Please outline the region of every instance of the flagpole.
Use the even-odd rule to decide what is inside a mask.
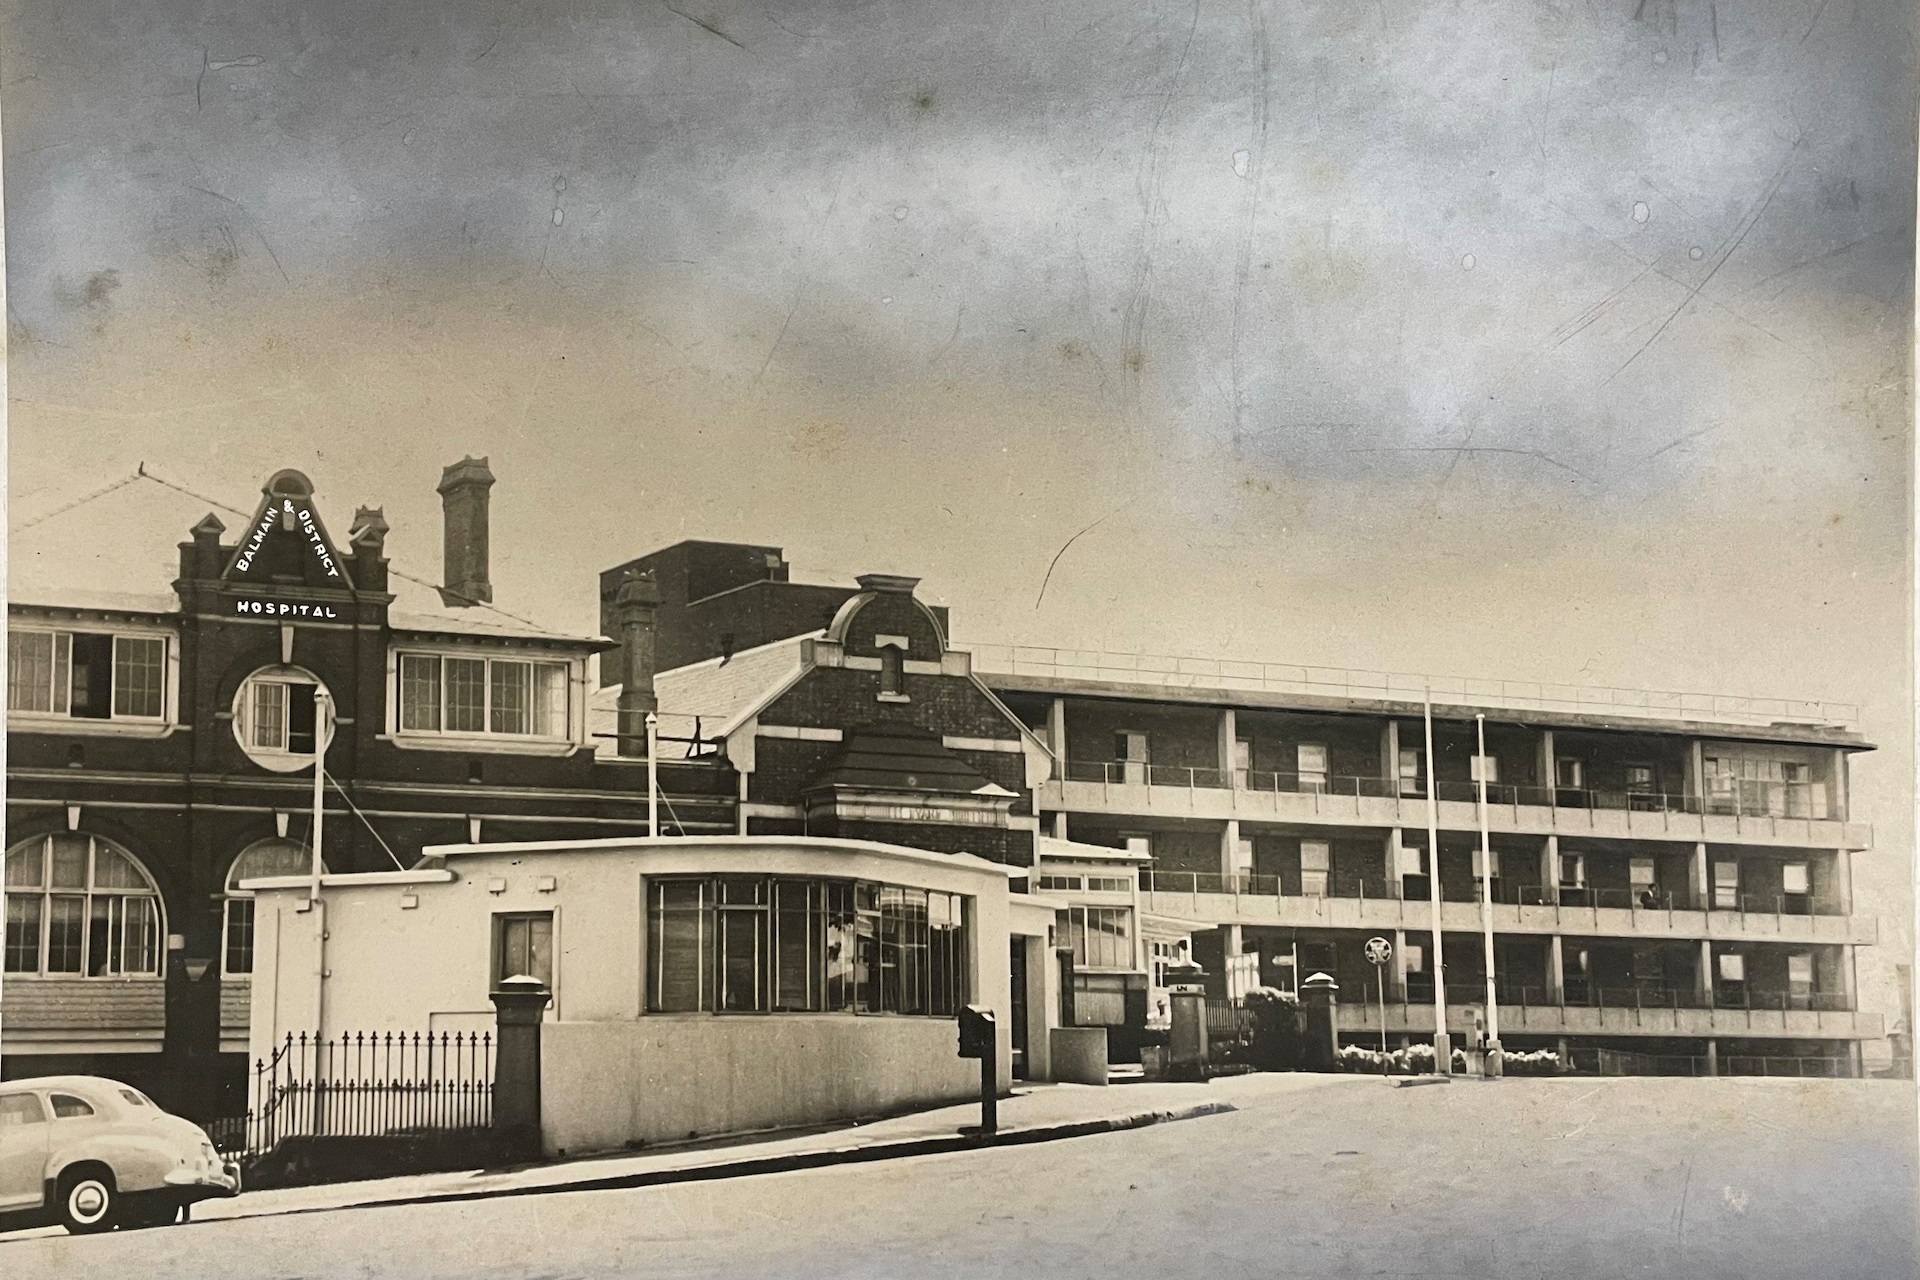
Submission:
[[[1483,1071],[1483,1076],[1496,1077],[1501,1074],[1493,921],[1491,897],[1492,879],[1487,792],[1488,778],[1488,759],[1486,751],[1484,715],[1476,715],[1477,741],[1476,771],[1478,775],[1477,802],[1480,832],[1481,913],[1484,945],[1485,995],[1487,1019],[1487,1035]]]
[[[322,899],[324,812],[324,759],[332,710],[330,696],[325,689],[316,688],[314,692],[314,764],[309,898],[316,939],[314,1032],[317,1055],[319,1042],[324,1034],[326,962],[326,939],[325,908]]]
[[[660,835],[658,815],[659,788],[657,767],[658,751],[657,716],[650,710],[645,717],[647,752],[647,767],[649,792],[648,805],[648,836],[656,838]]]
[[[1447,1027],[1440,874],[1440,853],[1438,845],[1438,816],[1430,682],[1424,697],[1424,718],[1426,755],[1430,907],[1435,1021],[1434,1044],[1436,1072],[1444,1077],[1452,1074],[1451,1045]]]

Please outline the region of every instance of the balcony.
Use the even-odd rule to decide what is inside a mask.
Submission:
[[[1382,827],[1425,827],[1429,808],[1424,787],[1381,777],[1262,772],[1110,761],[1069,761],[1039,792],[1041,809],[1135,816],[1160,816]],[[1872,825],[1830,818],[1821,784],[1750,784],[1706,797],[1644,791],[1555,788],[1507,784],[1487,786],[1487,815],[1490,830],[1502,833],[1827,848],[1867,849],[1873,845]],[[1477,784],[1442,780],[1435,786],[1439,827],[1450,830],[1479,829]]]
[[[1774,910],[1788,905],[1785,895],[1764,902],[1750,895],[1741,904],[1765,910],[1692,910],[1673,906],[1669,895],[1650,906],[1646,895],[1625,890],[1580,890],[1583,901],[1553,903],[1535,886],[1496,886],[1492,914],[1495,932],[1506,934],[1605,936],[1659,939],[1701,939],[1873,945],[1878,939],[1874,917]],[[1429,931],[1433,922],[1430,900],[1383,894],[1284,895],[1275,876],[1143,870],[1140,874],[1142,911],[1207,927],[1229,924],[1324,929]],[[1479,932],[1481,915],[1477,894],[1462,900],[1442,900],[1441,917],[1443,932]]]
[[[1883,1034],[1881,1015],[1839,1008],[1789,1007],[1791,1000],[1783,997],[1777,1005],[1728,1008],[1716,1002],[1711,1006],[1687,993],[1669,992],[1670,999],[1649,998],[1641,992],[1614,992],[1611,1001],[1575,1002],[1523,1001],[1526,991],[1511,988],[1500,990],[1499,1019],[1501,1035],[1573,1035],[1833,1039],[1876,1039]],[[1424,1002],[1414,988],[1403,1003],[1389,999],[1385,1006],[1385,1031],[1430,1036],[1435,1028],[1430,985]],[[1339,1003],[1337,1018],[1341,1033],[1379,1033],[1382,1028],[1380,1006],[1357,998]],[[1484,1005],[1484,985],[1448,983],[1448,1025],[1452,1027],[1471,1025],[1470,1008]],[[1822,1001],[1844,1005],[1844,996]],[[1545,989],[1529,989],[1544,998]]]

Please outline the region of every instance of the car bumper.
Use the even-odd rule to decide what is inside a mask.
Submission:
[[[218,1169],[196,1170],[177,1170],[166,1175],[164,1181],[171,1187],[194,1199],[237,1196],[241,1190],[240,1172],[236,1163],[228,1162]]]

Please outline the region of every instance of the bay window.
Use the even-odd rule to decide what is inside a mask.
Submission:
[[[718,876],[656,879],[648,887],[648,1009],[653,1012],[773,1013],[790,1012],[847,1012],[952,1017],[965,1002],[967,986],[963,899],[959,895],[862,881],[776,876]]]
[[[568,737],[569,665],[562,663],[404,652],[398,659],[398,728],[401,733],[560,738]]]
[[[1131,969],[1134,963],[1130,908],[1073,906],[1056,912],[1057,930],[1073,950],[1075,967],[1079,969]]]

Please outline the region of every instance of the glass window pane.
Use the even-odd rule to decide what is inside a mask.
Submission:
[[[286,750],[286,685],[276,681],[259,680],[254,682],[250,701],[251,727],[249,738],[254,747],[269,750]]]
[[[55,888],[85,888],[87,884],[88,864],[90,845],[89,837],[63,831],[50,837],[51,849],[51,886]]]
[[[486,663],[480,659],[448,658],[443,660],[443,673],[446,689],[446,728],[447,732],[476,733],[485,732]]]
[[[537,664],[532,668],[535,680],[532,733],[542,736],[563,737],[568,734],[568,668],[558,664]]]
[[[114,716],[159,717],[163,714],[166,642],[161,637],[115,637],[114,663],[113,712]]]
[[[146,890],[149,886],[146,877],[133,861],[111,846],[96,840],[94,854],[94,888]]]
[[[825,1008],[832,1011],[845,1011],[854,1008],[855,920],[853,906],[852,884],[845,882],[832,882],[827,885],[827,912],[825,962],[826,968]]]
[[[495,661],[491,663],[491,731],[495,733],[522,735],[531,732],[531,667],[528,663]]]
[[[97,895],[88,900],[90,920],[87,937],[87,976],[98,976],[121,972],[124,959],[122,929],[124,917],[124,899]]]
[[[653,885],[650,930],[652,940],[651,969],[651,1009],[662,1012],[691,1012],[711,1007],[705,980],[711,924],[707,895],[703,881],[665,881]]]
[[[718,982],[717,1009],[728,1012],[758,1012],[766,1010],[764,983],[768,918],[764,908],[756,907],[722,907],[717,913]]]
[[[249,897],[229,900],[226,904],[225,939],[225,971],[232,975],[250,974],[252,970],[255,912],[255,901]]]
[[[45,867],[46,843],[45,839],[36,839],[12,849],[6,856],[5,883],[10,888],[42,886]]]
[[[408,731],[439,731],[441,727],[441,690],[440,659],[429,655],[403,655],[400,660],[401,728]]]
[[[53,634],[10,631],[8,638],[8,707],[9,711],[46,712],[53,710]]]
[[[856,912],[854,958],[855,1010],[864,1013],[879,1011],[881,1007],[880,986],[880,919],[877,912],[861,910]],[[859,888],[872,888],[862,884]]]
[[[774,1008],[789,1011],[818,1011],[821,1007],[822,952],[824,924],[822,885],[811,881],[783,880],[775,884],[775,949]]]
[[[236,858],[227,878],[228,891],[233,892],[242,881],[262,878],[309,875],[311,871],[311,854],[307,846],[291,840],[271,839],[252,844]]]
[[[84,896],[54,896],[49,899],[46,972],[76,974],[82,971],[86,900]]]
[[[1783,865],[1783,892],[1789,894],[1806,894],[1810,892],[1809,865],[1804,863],[1788,863]]]
[[[39,970],[42,907],[44,900],[39,894],[29,895],[8,895],[6,907],[4,970],[13,973],[33,973]]]

